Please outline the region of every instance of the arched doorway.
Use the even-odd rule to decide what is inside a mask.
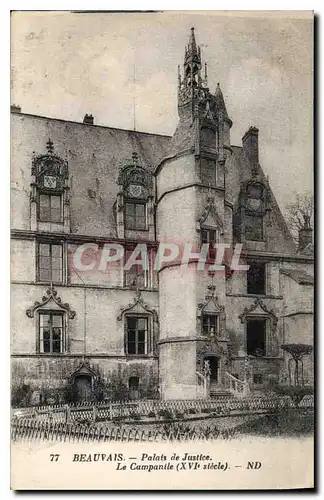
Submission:
[[[73,399],[75,402],[92,401],[96,400],[96,397],[94,389],[97,375],[93,370],[91,370],[87,363],[83,363],[71,376],[71,386],[73,395]]]
[[[139,377],[135,376],[133,376],[129,378],[129,389],[130,399],[134,400],[139,399]]]
[[[93,400],[92,382],[92,378],[91,375],[85,374],[75,375],[74,380],[73,389],[75,397],[75,402],[82,401],[89,401]]]
[[[218,385],[219,381],[219,358],[213,355],[209,355],[204,357],[204,361],[208,361],[209,362],[210,374],[210,391],[215,390]]]

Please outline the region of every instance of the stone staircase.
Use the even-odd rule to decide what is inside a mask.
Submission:
[[[214,399],[219,398],[234,398],[234,395],[232,394],[228,391],[224,389],[225,390],[217,389],[212,389],[211,387],[210,392],[210,398]]]

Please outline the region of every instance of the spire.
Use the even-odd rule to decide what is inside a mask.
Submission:
[[[215,99],[218,112],[219,111],[221,111],[224,117],[229,118],[228,115],[224,99],[222,91],[218,82],[217,85],[215,93]]]
[[[194,29],[192,26],[189,38],[189,43],[187,47],[185,49],[185,53],[184,64],[196,63],[200,65],[201,63],[201,59],[200,48],[201,47],[197,46],[195,36]]]

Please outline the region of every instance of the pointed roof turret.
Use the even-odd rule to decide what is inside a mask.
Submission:
[[[194,63],[201,64],[201,57],[200,48],[201,47],[197,46],[195,36],[194,29],[192,26],[189,38],[189,42],[188,46],[185,47],[185,55],[184,62],[185,64]]]
[[[224,117],[229,118],[226,107],[222,91],[218,82],[217,85],[215,93],[215,99],[216,105],[218,110],[222,112]]]

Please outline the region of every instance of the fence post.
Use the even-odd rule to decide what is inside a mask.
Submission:
[[[97,409],[95,405],[94,405],[92,409],[92,418],[93,422],[96,422],[97,414]]]
[[[67,407],[65,415],[65,421],[66,423],[70,422],[71,418],[71,411],[70,407]]]
[[[112,420],[112,404],[110,400],[109,407],[109,420]]]

